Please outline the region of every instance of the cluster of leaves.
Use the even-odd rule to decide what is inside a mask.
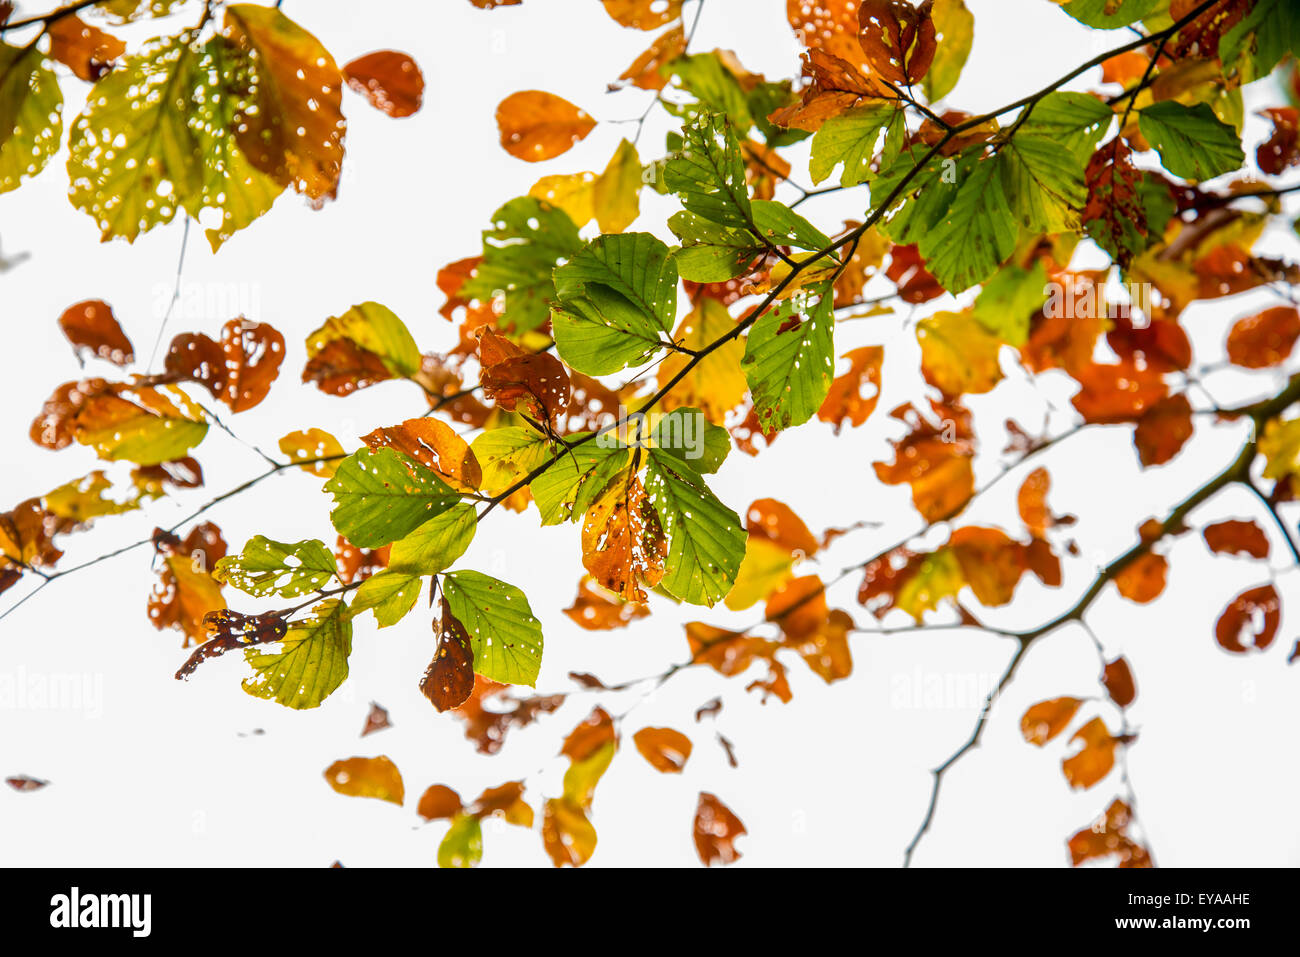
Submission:
[[[1288,191],[1245,171],[1243,86],[1281,76],[1292,102],[1266,112],[1274,131],[1254,155],[1263,176],[1300,165],[1300,89],[1291,57],[1300,37],[1300,14],[1285,0],[1069,0],[1062,12],[1092,29],[1133,28],[1138,37],[1003,110],[975,115],[945,106],[973,45],[974,21],[962,0],[788,0],[788,23],[805,49],[800,77],[775,81],[746,69],[731,51],[692,52],[683,1],[605,0],[604,9],[625,29],[661,31],[612,88],[649,91],[673,122],[661,155],[645,162],[634,138],[621,140],[602,172],[550,174],[494,212],[479,250],[437,274],[457,343],[446,353],[422,352],[406,323],[376,301],[355,305],[308,334],[302,381],[338,398],[393,380],[414,383],[428,401],[424,414],[347,441],[316,428],[285,435],[270,472],[298,468],[326,481],[334,543],[253,538],[233,555],[211,523],[154,534],[161,572],[149,616],[198,645],[178,678],[228,650],[244,650],[248,692],[294,708],[315,708],[346,679],[355,623],[367,611],[385,628],[411,615],[426,587],[435,640],[420,689],[436,709],[457,716],[481,752],[496,753],[507,733],[559,708],[563,695],[511,697],[504,685],[536,686],[544,652],[542,628],[520,588],[458,564],[490,511],[536,509],[541,525],[580,524],[582,578],[568,617],[583,629],[618,629],[648,616],[656,600],[741,611],[763,603],[763,621],[743,631],[693,621],[685,627],[686,667],[705,665],[767,697],[789,702],[792,659],[829,684],[851,674],[850,634],[874,630],[830,604],[818,554],[851,527],[815,534],[786,503],[759,498],[741,516],[709,486],[734,447],[754,457],[787,430],[816,420],[839,431],[872,423],[892,430],[893,459],[872,463],[880,484],[905,488],[926,532],[860,562],[859,604],[883,624],[898,612],[918,626],[983,626],[984,611],[1010,605],[1028,572],[1043,589],[1061,588],[1078,553],[1070,517],[1049,509],[1050,471],[1037,467],[1021,481],[1017,524],[969,524],[978,465],[1001,460],[1004,474],[1086,427],[1129,431],[1143,469],[1174,461],[1208,416],[1252,424],[1238,462],[1152,521],[1067,612],[1018,637],[1022,646],[1081,615],[1109,582],[1130,602],[1154,601],[1166,584],[1166,541],[1187,531],[1186,514],[1226,484],[1273,482],[1270,512],[1300,489],[1299,377],[1274,396],[1236,409],[1208,408],[1195,397],[1197,358],[1181,319],[1190,305],[1297,282],[1300,266],[1253,252]],[[207,3],[199,26],[128,57],[109,35],[60,13],[26,49],[5,47],[0,100],[0,189],[36,172],[59,146],[53,58],[96,84],[70,141],[71,196],[112,239],[217,209],[213,247],[261,214],[286,186],[319,201],[336,191],[344,147],[340,92],[345,80],[394,117],[419,108],[419,69],[400,53],[371,54],[340,70],[312,36],[272,8],[230,5],[218,30]],[[216,420],[198,390],[236,414],[258,405],[279,373],[285,340],[269,325],[234,318],[219,334],[176,336],[160,374],[69,382],[56,389],[32,427],[32,439],[51,450],[77,443],[135,466],[121,489],[100,470],[0,516],[1,590],[27,572],[54,579],[55,536],[202,479],[191,454]],[[543,846],[556,865],[582,865],[595,849],[592,792],[618,750],[618,722],[600,707],[564,741],[564,787],[540,812]],[[496,112],[503,149],[532,164],[561,157],[600,125],[586,110],[543,90],[507,95]],[[531,827],[536,816],[517,780],[469,802],[438,784],[419,801],[423,818],[451,820],[439,863],[476,864],[485,816]],[[1074,421],[1063,434],[1006,422],[1007,450],[984,447],[999,425],[979,421],[971,401],[1012,379],[1073,386]],[[1290,303],[1235,320],[1225,337],[1229,364],[1265,377],[1286,365],[1300,332],[1300,312]],[[1279,630],[1281,598],[1270,580],[1232,599],[1213,631],[1226,652],[1266,650]],[[126,367],[135,353],[105,302],[74,305],[60,323],[79,353]],[[1073,734],[1083,748],[1062,763],[1071,787],[1096,786],[1137,737],[1095,716]],[[1151,857],[1131,831],[1131,802],[1115,801],[1096,828],[1070,839],[1073,863],[1115,853],[1132,866]],[[902,327],[913,340],[836,350],[840,323],[887,314],[889,300],[944,307]],[[387,758],[352,758],[325,772],[336,791],[403,803],[401,776]],[[702,860],[729,863],[743,825],[718,799],[704,792],[693,829]],[[1202,530],[1212,552],[1266,559],[1269,539],[1254,522],[1232,520]],[[1025,738],[1041,747],[1067,728],[1084,702],[1058,697],[1024,715]],[[656,769],[679,771],[692,742],[671,729],[643,729],[633,741]],[[858,217],[826,233],[796,208],[822,194],[840,194]],[[1136,695],[1126,660],[1105,661],[1103,684],[1121,717]],[[673,200],[665,236],[635,230],[645,189]],[[301,603],[243,613],[227,609],[224,586],[256,599]],[[814,189],[802,188],[782,150],[807,145]],[[920,396],[876,416],[881,390],[897,383]],[[1099,67],[1100,87],[1066,92],[1067,83]],[[587,691],[621,690],[587,674],[572,676]],[[1146,295],[1111,302],[1115,280]],[[471,0],[484,10],[520,1]]]

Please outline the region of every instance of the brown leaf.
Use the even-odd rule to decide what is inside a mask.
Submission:
[[[84,350],[123,368],[134,360],[133,346],[126,336],[108,304],[100,300],[88,300],[69,307],[59,319],[59,325],[65,336],[80,355]]]
[[[47,22],[45,26],[46,33],[50,38],[50,56],[69,67],[78,78],[90,82],[96,81],[109,72],[117,59],[125,52],[125,42],[97,28],[88,25],[74,15],[66,15]]]
[[[739,859],[742,853],[734,847],[736,839],[747,833],[742,821],[713,794],[701,791],[694,821],[693,832],[697,852],[702,862],[707,866],[716,864],[728,865]]]
[[[910,86],[918,82],[929,69],[936,51],[936,32],[931,16],[932,0],[924,0],[918,8],[905,0],[861,0],[858,11],[860,32],[858,39],[868,61],[876,73],[896,84]]]
[[[429,787],[420,798],[417,807],[417,813],[426,820],[451,819],[463,809],[462,801],[456,791],[443,785],[436,784]]]
[[[349,86],[355,91],[365,96],[374,107],[394,118],[410,116],[420,109],[424,88],[424,78],[417,64],[409,55],[397,51],[385,50],[371,53],[347,63],[343,68],[343,74]]]
[[[563,98],[543,91],[530,90],[514,93],[501,102],[496,111],[496,118],[502,147],[514,157],[530,162],[538,162],[554,158],[568,151],[573,145],[587,136],[595,126],[595,121],[587,113]]]
[[[435,656],[420,683],[420,690],[440,712],[459,707],[469,698],[474,689],[474,658],[468,634],[463,625],[452,613],[449,603],[443,597],[441,604],[439,644]]]
[[[564,610],[565,614],[583,629],[594,631],[601,631],[624,627],[631,622],[648,616],[650,612],[646,605],[620,599],[595,583],[591,576],[587,575],[580,582],[578,592],[573,604]]]
[[[834,424],[837,433],[847,420],[852,426],[861,426],[874,411],[880,396],[881,384],[881,371],[884,357],[883,348],[879,346],[867,346],[851,350],[840,358],[849,362],[849,368],[842,374],[834,378],[823,403],[818,412],[818,419]]]
[[[223,325],[220,344],[203,334],[185,333],[173,338],[165,359],[166,381],[187,381],[202,384],[216,398],[238,412],[253,408],[266,397],[283,361],[285,346],[283,336],[269,324],[236,319]]]
[[[1114,749],[1122,741],[1112,736],[1101,718],[1094,718],[1075,733],[1070,742],[1080,741],[1083,746],[1079,752],[1063,760],[1062,769],[1068,783],[1075,789],[1086,789],[1096,784],[1109,773],[1114,764]]]
[[[404,800],[404,785],[400,772],[388,756],[381,755],[376,757],[355,757],[334,762],[324,771],[324,776],[332,789],[343,795],[378,799],[401,805]]]
[[[1026,741],[1034,745],[1041,747],[1064,731],[1077,712],[1081,704],[1081,700],[1073,697],[1061,697],[1037,703],[1027,710],[1021,720],[1021,731]]]
[[[1273,585],[1267,584],[1244,591],[1231,601],[1216,623],[1215,633],[1218,644],[1228,652],[1245,653],[1253,649],[1261,652],[1272,643],[1278,630],[1280,618],[1280,596]]]
[[[692,742],[683,734],[671,728],[648,728],[637,731],[633,737],[636,748],[645,759],[657,770],[663,773],[680,773],[685,766],[692,752]]]
[[[364,737],[368,735],[388,728],[392,726],[387,709],[372,701],[367,716],[366,721],[360,736]]]
[[[429,416],[406,420],[398,426],[379,428],[361,438],[371,450],[387,447],[392,448],[443,477],[454,488],[464,491],[476,491],[483,480],[481,468],[469,444],[446,424]]]
[[[1267,558],[1270,552],[1270,542],[1263,530],[1252,520],[1227,520],[1207,526],[1203,529],[1203,536],[1211,551],[1217,554],[1248,555],[1257,559]]]
[[[203,662],[232,650],[243,649],[253,645],[277,642],[285,637],[287,626],[282,613],[270,612],[254,615],[249,615],[222,608],[208,613],[203,617],[203,626],[210,637],[199,645],[174,676],[179,680],[186,680]]]
[[[1193,434],[1192,407],[1184,394],[1161,398],[1145,412],[1138,421],[1134,434],[1134,441],[1141,464],[1145,467],[1164,464],[1176,456]]]
[[[1121,656],[1109,662],[1105,666],[1102,680],[1107,692],[1113,701],[1122,708],[1127,708],[1136,698],[1136,689],[1134,679],[1129,665],[1125,657]]]
[[[1149,552],[1140,555],[1123,567],[1115,576],[1115,583],[1121,595],[1125,598],[1136,603],[1145,604],[1154,600],[1164,591],[1168,568],[1168,563],[1166,557]]]
[[[1242,367],[1256,369],[1279,365],[1288,359],[1300,334],[1300,311],[1291,306],[1276,306],[1237,321],[1230,330],[1227,340],[1227,353],[1231,362]]]

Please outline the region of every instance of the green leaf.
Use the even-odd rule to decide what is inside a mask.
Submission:
[[[246,652],[246,658],[255,675],[243,681],[242,688],[251,695],[272,700],[292,709],[316,708],[347,679],[352,637],[352,625],[347,606],[338,598],[330,598],[315,606],[311,618],[293,624],[275,652],[250,647]]]
[[[471,449],[482,470],[481,490],[489,494],[496,494],[513,485],[548,460],[551,454],[550,441],[534,429],[513,426],[484,431],[471,442]]]
[[[703,473],[714,473],[721,467],[731,449],[730,433],[724,428],[710,423],[702,411],[694,408],[679,408],[655,418],[650,435],[650,445],[678,458],[694,470]]]
[[[754,200],[752,204],[753,217],[758,234],[772,245],[787,245],[811,251],[819,250],[830,245],[831,239],[783,203],[763,200]]]
[[[203,192],[202,153],[190,125],[190,95],[195,86],[200,55],[189,33],[147,41],[139,55],[132,56],[94,85],[85,110],[72,125],[67,166],[70,182],[69,197],[73,205],[95,218],[105,240],[118,237],[132,241],[142,232],[171,221],[185,200]]]
[[[750,272],[756,258],[765,252],[765,248],[749,231],[720,225],[683,210],[676,213],[669,219],[668,226],[683,245],[672,254],[681,278],[700,283],[724,282]]]
[[[493,227],[483,232],[483,259],[474,276],[464,284],[461,294],[486,301],[500,297],[502,312],[500,320],[504,327],[517,333],[537,328],[547,320],[555,291],[552,275],[556,265],[574,255],[583,246],[577,227],[563,210],[530,196],[510,200],[493,215]]]
[[[1160,154],[1164,166],[1172,173],[1185,179],[1202,181],[1237,170],[1245,160],[1237,132],[1217,118],[1209,104],[1201,103],[1188,106],[1173,100],[1164,100],[1142,109],[1139,116],[1139,127],[1142,134]]]
[[[334,496],[336,505],[330,516],[334,527],[352,543],[363,548],[378,548],[404,537],[429,520],[458,503],[459,497],[437,474],[386,446],[377,450],[361,449],[342,461],[334,475],[323,489]]]
[[[796,294],[762,316],[749,332],[742,364],[760,424],[765,432],[777,431],[807,422],[817,411],[827,396],[834,369],[832,296],[824,284],[816,289],[817,303],[809,308],[807,295]]]
[[[475,672],[489,679],[505,683],[535,686],[543,651],[543,638],[540,623],[533,615],[525,595],[518,588],[476,571],[465,570],[445,574],[442,578],[443,593],[454,615],[464,627],[473,650]]]
[[[258,535],[248,541],[240,555],[226,557],[217,562],[213,576],[256,598],[275,594],[288,599],[319,590],[337,573],[334,557],[320,540],[308,540],[287,544]]]
[[[543,525],[558,524],[580,516],[613,476],[625,468],[631,453],[628,449],[617,445],[613,431],[566,452],[530,484],[531,492],[538,507]],[[581,433],[567,437],[571,440],[584,438],[586,434]]]
[[[643,361],[662,347],[661,333],[670,333],[676,318],[678,273],[665,243],[647,233],[626,233],[599,237],[555,271],[554,280],[559,301],[552,313],[552,328],[559,355],[571,368],[592,375],[609,374]]]
[[[437,859],[439,868],[475,868],[480,862],[483,855],[481,822],[477,816],[461,812],[455,815],[448,830],[438,848]]]
[[[994,161],[998,166],[1002,187],[1010,200],[1016,219],[1021,227],[1029,232],[1049,234],[1075,230],[1079,227],[1080,213],[1087,199],[1087,191],[1084,177],[1086,164],[1054,140],[1020,134],[1001,150]]]
[[[748,229],[754,221],[746,183],[743,159],[735,132],[725,117],[718,114],[704,114],[685,126],[683,148],[669,160],[664,170],[664,180],[668,189],[679,194],[683,206],[689,211],[718,224]]]
[[[1300,10],[1292,0],[1256,0],[1251,10],[1222,36],[1219,46],[1219,56],[1226,70],[1237,70],[1245,83],[1266,77],[1286,55],[1300,49]]]
[[[668,554],[661,586],[675,598],[694,604],[712,606],[731,590],[744,557],[747,535],[738,515],[718,500],[699,475],[679,458],[660,449],[651,449],[647,456],[645,488],[668,540]]]
[[[352,609],[354,617],[367,610],[372,611],[380,628],[389,627],[398,623],[412,610],[423,588],[423,579],[421,575],[389,570],[384,570],[365,580],[357,590]]]
[[[920,239],[920,251],[927,268],[946,289],[955,294],[983,281],[1014,252],[1017,236],[1016,223],[1007,201],[995,162],[980,162],[962,182],[956,198],[942,221]]]
[[[955,87],[972,48],[974,29],[974,19],[962,0],[936,0],[932,9],[932,20],[935,27],[937,40],[936,49],[932,65],[922,80],[922,89],[928,102],[934,103],[946,96]]]
[[[1167,0],[1073,0],[1063,5],[1061,9],[1078,21],[1093,28],[1109,30],[1120,29],[1159,10],[1163,5],[1167,5]]]
[[[973,307],[973,315],[980,324],[1006,342],[1018,348],[1027,342],[1032,315],[1047,301],[1048,294],[1045,288],[1047,281],[1046,268],[1041,260],[1035,260],[1031,269],[1024,269],[1014,263],[1009,263],[996,272],[984,285]]]
[[[849,187],[872,179],[871,163],[882,135],[897,110],[891,103],[881,103],[856,106],[827,120],[813,137],[811,148],[810,174],[815,185],[829,177],[838,164],[844,164],[839,185]]]
[[[1049,94],[1029,109],[1029,115],[1020,126],[1016,136],[1026,135],[1038,137],[1066,148],[1082,163],[1086,163],[1109,128],[1114,115],[1109,106],[1103,101],[1084,93],[1058,91]]]
[[[0,194],[15,189],[23,180],[40,172],[59,148],[62,132],[62,113],[63,99],[56,75],[47,67],[44,55],[33,46],[21,48],[0,44]]]
[[[472,541],[476,530],[477,516],[473,505],[460,504],[426,522],[410,534],[392,544],[387,568],[362,583],[353,602],[353,616],[372,609],[380,627],[387,627],[397,623],[411,610],[422,589],[424,577],[440,572],[451,565],[463,555]]]

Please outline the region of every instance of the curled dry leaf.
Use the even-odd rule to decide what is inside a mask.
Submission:
[[[554,158],[568,151],[573,145],[586,137],[595,128],[595,120],[584,111],[565,99],[544,91],[531,90],[514,93],[501,102],[495,113],[502,147],[513,156],[528,162],[538,162]]]
[[[1215,634],[1218,644],[1228,652],[1245,653],[1253,649],[1259,651],[1266,649],[1275,639],[1280,621],[1280,596],[1273,585],[1267,584],[1244,591],[1230,602],[1216,623]]]
[[[633,737],[634,743],[639,753],[657,770],[664,773],[680,773],[685,766],[692,752],[692,743],[687,736],[671,728],[657,728],[647,727],[636,732]]]
[[[357,757],[336,761],[325,770],[324,776],[333,790],[347,796],[374,798],[400,805],[404,802],[404,784],[398,768],[386,755],[374,757]]]
[[[420,689],[440,713],[464,705],[474,689],[474,659],[468,634],[464,626],[454,615],[447,600],[443,597],[439,622],[440,636],[436,654],[420,683]]]
[[[741,820],[713,794],[701,791],[693,824],[693,834],[697,852],[702,862],[707,866],[731,864],[740,858],[741,852],[735,848],[735,841],[747,832]]]
[[[1209,548],[1216,554],[1245,555],[1258,559],[1267,558],[1270,552],[1270,542],[1263,530],[1252,520],[1226,520],[1204,527],[1203,536]]]
[[[407,54],[390,50],[371,53],[347,63],[343,68],[343,74],[349,86],[355,91],[365,96],[373,106],[391,117],[399,118],[413,115],[421,106],[424,89],[424,78],[416,62]]]
[[[1165,557],[1147,551],[1127,564],[1115,577],[1115,583],[1121,595],[1125,598],[1136,603],[1145,604],[1155,600],[1163,591],[1165,587],[1169,561]]]
[[[1064,731],[1077,712],[1081,704],[1081,700],[1073,697],[1061,697],[1037,703],[1029,708],[1021,718],[1021,731],[1026,741],[1040,747]]]
[[[89,300],[72,305],[60,316],[59,323],[61,330],[80,355],[83,350],[123,368],[134,360],[133,347],[113,314],[111,307],[101,300]]]

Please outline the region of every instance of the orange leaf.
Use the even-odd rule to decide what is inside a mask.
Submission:
[[[381,755],[373,758],[357,757],[333,762],[324,773],[326,780],[336,792],[348,796],[375,798],[401,805],[404,799],[404,787],[401,775],[394,763],[386,756]]]
[[[1101,718],[1094,718],[1075,733],[1070,742],[1081,741],[1083,746],[1078,753],[1063,760],[1062,770],[1071,787],[1075,789],[1085,789],[1094,785],[1107,775],[1114,765],[1114,749],[1121,741],[1112,736]]]
[[[497,108],[496,116],[502,147],[514,157],[530,162],[538,162],[554,158],[568,151],[573,145],[587,136],[595,126],[595,121],[587,113],[565,99],[543,91],[531,90],[515,93],[503,100]]]
[[[1021,730],[1026,741],[1040,747],[1044,745],[1062,732],[1073,718],[1081,705],[1081,700],[1073,697],[1061,697],[1037,703],[1027,710],[1021,720]]]
[[[692,750],[692,742],[683,734],[671,728],[657,728],[647,727],[636,732],[633,737],[636,748],[647,761],[657,770],[663,773],[680,773],[690,757]]]
[[[702,862],[708,867],[716,863],[725,865],[735,862],[742,854],[733,846],[736,839],[747,832],[741,820],[713,794],[701,791],[695,817],[693,831],[697,852]]]
[[[1247,368],[1256,369],[1279,365],[1288,359],[1300,334],[1300,311],[1290,306],[1277,306],[1237,321],[1230,330],[1227,340],[1227,352],[1231,363]]]
[[[424,79],[419,67],[409,55],[396,51],[386,50],[375,52],[351,61],[343,67],[343,74],[352,89],[367,97],[372,106],[395,118],[410,116],[420,109],[424,88]]]

